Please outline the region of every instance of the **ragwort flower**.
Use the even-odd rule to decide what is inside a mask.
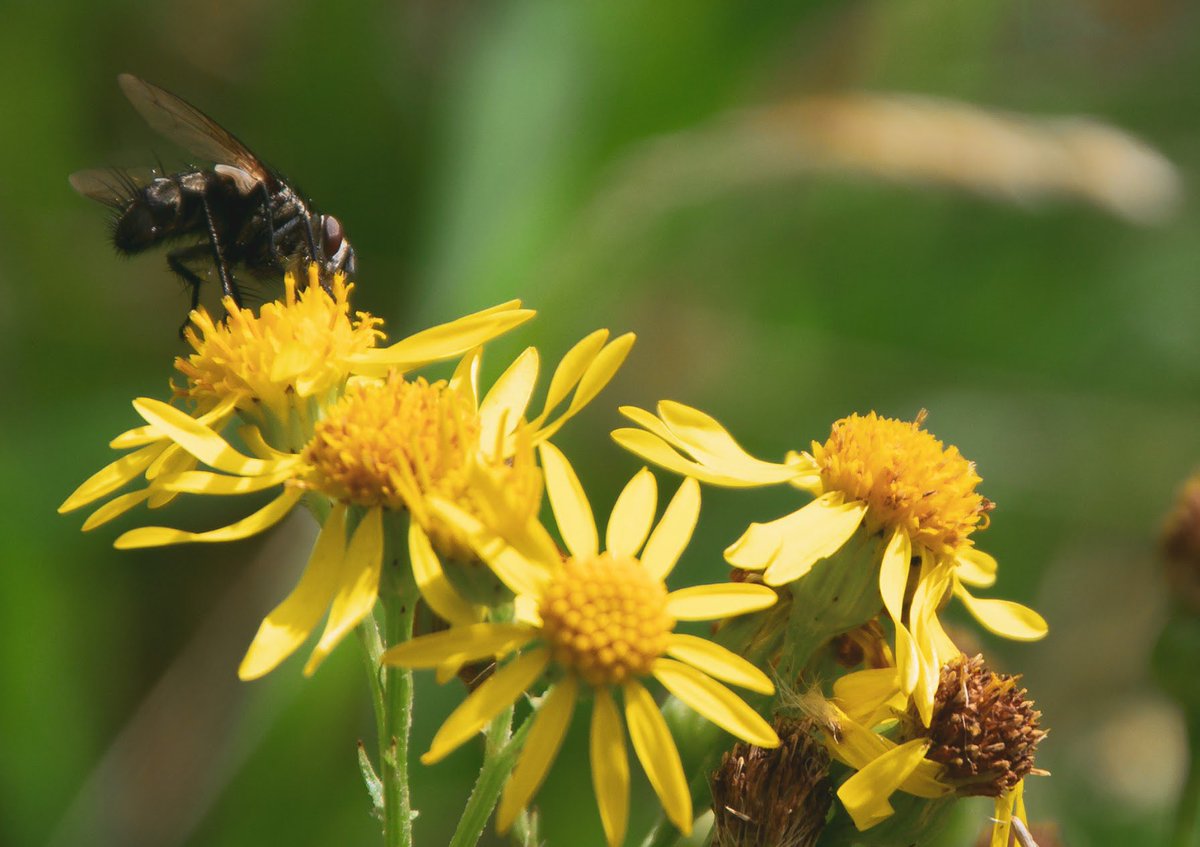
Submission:
[[[532,317],[516,300],[412,335],[387,348],[378,349],[380,320],[363,312],[351,314],[349,298],[354,286],[340,274],[334,275],[327,291],[319,282],[316,264],[308,265],[306,286],[300,287],[295,272],[286,273],[284,299],[263,304],[257,313],[225,299],[226,320],[214,321],[203,307],[193,312],[185,336],[194,353],[176,359],[175,368],[187,379],[183,385],[173,386],[175,399],[189,407],[185,413],[206,429],[221,433],[236,416],[255,428],[243,432],[249,440],[264,440],[275,449],[293,453],[307,442],[324,406],[338,399],[352,373],[372,373],[385,362],[405,370],[460,355]],[[109,446],[129,452],[91,476],[58,508],[64,514],[102,499],[143,475],[146,487],[117,496],[90,515],[82,528],[87,532],[146,502],[149,508],[160,508],[179,494],[153,483],[196,468],[197,458],[151,422],[118,435]]]
[[[587,404],[606,385],[627,355],[634,338],[629,334],[607,343],[606,329],[589,335],[567,354],[553,376],[543,411],[531,420],[525,418],[538,371],[538,354],[532,347],[519,356],[481,400],[477,383],[481,351],[477,348],[462,359],[450,381],[411,380],[395,370],[382,380],[362,378],[351,383],[337,402],[324,409],[301,453],[283,453],[242,432],[257,457],[245,456],[220,435],[167,404],[142,398],[134,407],[151,424],[216,471],[188,471],[154,483],[169,491],[225,496],[280,487],[281,494],[257,512],[224,528],[195,533],[164,527],[144,527],[128,531],[115,541],[119,549],[241,539],[279,522],[306,494],[332,505],[307,566],[294,590],[263,622],[238,671],[243,680],[263,676],[297,649],[329,610],[326,626],[304,670],[310,675],[346,633],[371,612],[377,598],[387,537],[402,526],[396,521],[408,515],[407,544],[412,573],[424,599],[437,614],[452,622],[478,622],[484,611],[454,588],[442,567],[442,558],[473,556],[466,537],[429,507],[433,499],[445,500],[479,519],[496,522],[491,510],[498,502],[509,519],[532,520],[538,512],[543,489],[533,450]],[[487,468],[499,491],[495,499],[482,500],[471,480],[476,468]],[[354,519],[358,522],[347,540],[347,531]]]
[[[747,660],[705,639],[674,632],[675,622],[730,617],[766,608],[775,602],[775,592],[765,586],[744,584],[708,585],[668,592],[663,584],[691,537],[700,510],[699,489],[694,480],[685,480],[653,530],[658,486],[646,468],[634,476],[620,495],[609,518],[603,553],[589,503],[575,474],[562,454],[548,442],[540,447],[550,503],[570,555],[565,559],[540,524],[532,520],[522,528],[493,529],[446,502],[434,506],[460,524],[481,556],[516,593],[516,622],[461,625],[390,648],[382,661],[411,668],[438,668],[448,663],[515,656],[463,702],[445,721],[422,760],[434,763],[470,739],[504,709],[544,679],[551,681],[499,803],[496,827],[505,832],[540,787],[559,748],[581,692],[590,690],[593,700],[590,755],[593,783],[608,844],[622,843],[628,818],[629,773],[622,718],[613,693],[620,692],[633,748],[670,819],[685,834],[692,826],[692,804],[678,751],[644,680],[652,676],[684,703],[725,730],[760,747],[776,747],[780,741],[768,723],[717,679],[767,695],[775,690],[770,680]],[[480,474],[480,485],[496,489]]]
[[[754,523],[724,552],[728,562],[744,570],[762,570],[765,584],[779,586],[803,578],[817,562],[838,552],[859,530],[887,541],[879,565],[879,591],[896,631],[896,652],[902,691],[913,696],[923,720],[928,724],[941,665],[959,652],[943,630],[936,613],[952,593],[985,628],[1008,639],[1040,639],[1047,631],[1045,621],[1034,611],[1008,600],[975,598],[966,586],[988,587],[995,582],[996,560],[975,548],[971,533],[985,527],[992,504],[974,490],[980,480],[972,463],[922,429],[923,413],[914,423],[857,413],[836,422],[825,443],[813,442],[811,453],[792,452],[779,464],[757,460],[742,449],[724,427],[705,413],[678,403],[663,400],[656,415],[628,406],[621,411],[642,428],[616,429],[613,438],[636,455],[674,471],[720,486],[747,487],[786,483],[813,494],[815,499],[795,512],[768,523]],[[919,562],[913,590],[909,576],[914,564]]]

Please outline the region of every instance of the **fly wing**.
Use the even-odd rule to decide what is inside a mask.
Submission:
[[[118,84],[132,104],[155,131],[178,144],[193,154],[213,162],[237,167],[267,185],[273,185],[274,179],[270,172],[244,144],[202,112],[180,98],[131,74],[118,75]]]
[[[70,185],[80,194],[114,208],[121,209],[125,208],[140,189],[149,183],[157,174],[153,169],[127,170],[115,169],[94,169],[77,171],[69,176]]]

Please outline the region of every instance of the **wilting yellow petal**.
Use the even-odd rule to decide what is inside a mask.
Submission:
[[[287,466],[298,464],[301,460],[299,455],[279,460],[264,460],[247,457],[232,447],[216,432],[180,410],[165,403],[148,398],[139,398],[133,402],[134,407],[142,417],[172,439],[177,444],[189,453],[215,469],[229,473],[247,476],[255,476],[273,473]]]
[[[930,745],[929,739],[915,739],[896,747],[869,763],[852,776],[838,789],[837,794],[859,830],[864,831],[895,813],[889,802],[890,795],[895,792],[923,759]]]
[[[417,521],[410,520],[408,539],[411,566],[415,580],[423,598],[437,615],[453,624],[468,624],[477,621],[480,616],[475,607],[460,596],[454,589],[442,570],[440,561],[427,535]]]
[[[244,680],[257,679],[272,670],[300,646],[324,616],[334,596],[345,544],[345,506],[337,503],[331,511],[323,526],[300,580],[291,593],[262,622],[255,637],[238,669],[238,677]]]
[[[1014,640],[1027,641],[1038,640],[1047,634],[1048,626],[1044,618],[1035,611],[1016,602],[991,598],[976,598],[960,585],[955,588],[955,593],[962,601],[970,613],[989,631],[997,635]]]
[[[89,531],[108,522],[125,513],[150,497],[154,490],[148,488],[121,495],[106,503],[91,514],[82,525],[82,531]]]
[[[499,431],[502,424],[509,433],[525,415],[537,379],[539,368],[539,359],[537,349],[529,346],[497,380],[479,405],[481,431],[479,443],[488,448],[497,443],[499,436],[508,433]]]
[[[496,813],[496,827],[499,833],[507,832],[517,815],[524,809],[543,782],[560,747],[571,719],[577,699],[578,683],[574,677],[567,676],[551,688],[535,717],[516,765],[504,788]]]
[[[625,716],[632,745],[648,779],[662,803],[668,819],[685,835],[691,835],[693,813],[690,793],[676,746],[657,705],[647,690],[638,682],[631,680],[624,683]]]
[[[790,481],[796,474],[794,469],[785,465],[760,460],[747,453],[720,423],[704,412],[677,402],[664,400],[658,404],[659,416],[685,450],[704,466],[718,473],[756,481],[760,484],[772,484]]]
[[[311,675],[329,654],[345,634],[358,624],[373,608],[377,598],[382,566],[384,544],[381,507],[373,507],[367,511],[355,529],[342,557],[337,577],[337,586],[326,626],[304,669],[305,676]]]
[[[994,557],[971,546],[957,554],[955,574],[961,582],[977,587],[989,587],[995,584],[998,566]]]
[[[667,613],[677,620],[706,620],[736,616],[768,608],[776,602],[777,596],[774,590],[762,585],[747,583],[724,583],[690,587],[671,592],[667,599]]]
[[[123,486],[143,472],[165,448],[165,444],[153,443],[124,456],[106,466],[91,476],[74,491],[57,509],[60,514],[72,511],[97,500]]]
[[[428,752],[421,757],[421,761],[428,765],[439,761],[476,734],[502,710],[515,701],[544,671],[550,660],[549,650],[543,647],[525,653],[499,670],[452,712],[435,735]]]
[[[816,562],[837,552],[857,530],[866,512],[865,504],[855,501],[840,503],[836,494],[822,496],[791,515],[767,524],[752,524],[741,538],[725,551],[726,560],[735,566],[756,569],[766,566],[764,581],[769,585],[782,585],[803,577]],[[776,546],[776,552],[764,561],[761,555]]]
[[[908,695],[917,685],[920,669],[919,658],[916,645],[909,631],[903,622],[904,603],[912,557],[911,539],[902,528],[897,528],[890,539],[881,561],[879,581],[880,590],[885,608],[892,620],[896,631],[896,658],[898,679],[901,691]]]
[[[520,648],[536,637],[537,631],[526,625],[502,623],[474,623],[467,625],[454,626],[447,630],[418,637],[391,647],[381,657],[381,663],[417,669],[424,668],[436,668],[450,659],[460,657],[464,661],[473,661],[494,656],[503,656]]]
[[[892,708],[903,709],[907,698],[900,689],[896,669],[891,667],[859,671],[840,677],[833,682],[833,695],[841,707],[850,718],[870,729],[886,714],[890,714]]]
[[[667,654],[675,658],[701,669],[712,677],[762,694],[771,695],[775,693],[775,687],[769,677],[746,659],[711,641],[696,636],[680,633],[672,633],[668,638]]]
[[[619,847],[624,841],[627,826],[629,805],[629,769],[622,722],[612,697],[607,688],[597,688],[595,693],[590,734],[590,757],[594,789],[606,838],[610,847]]]
[[[375,376],[383,376],[390,369],[407,370],[434,362],[457,357],[498,336],[505,333],[533,317],[536,312],[518,308],[521,301],[512,301],[414,334],[386,348],[368,350],[349,359],[355,372]]]
[[[220,529],[195,533],[164,527],[143,527],[129,531],[118,537],[114,544],[117,549],[131,549],[194,542],[218,542],[238,540],[258,533],[280,521],[302,497],[303,491],[297,488],[286,488],[284,492],[258,511],[243,519]]]
[[[615,556],[636,556],[650,531],[657,507],[657,483],[653,474],[644,467],[626,485],[615,503],[607,526],[606,539],[606,550]]]
[[[598,554],[598,535],[591,508],[581,484],[565,456],[551,443],[543,442],[539,448],[546,481],[546,489],[557,524],[567,546],[573,556],[581,561],[593,558]]]
[[[287,468],[275,473],[257,477],[232,476],[202,471],[186,471],[162,479],[157,485],[164,490],[177,492],[212,495],[232,495],[256,492],[281,484],[295,475],[293,469]]]
[[[611,436],[617,444],[644,460],[680,475],[691,477],[710,484],[733,488],[758,487],[765,484],[757,479],[747,479],[740,476],[716,472],[703,465],[682,456],[664,439],[649,431],[633,428],[619,428],[611,432]]]
[[[695,668],[674,660],[661,658],[653,662],[652,674],[669,691],[694,710],[718,726],[739,738],[760,747],[772,749],[781,743],[771,725],[734,693]]]
[[[700,487],[694,478],[686,478],[667,507],[662,518],[651,534],[641,557],[642,565],[654,579],[666,580],[692,537],[700,511]]]

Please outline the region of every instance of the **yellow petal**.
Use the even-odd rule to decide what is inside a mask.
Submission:
[[[833,696],[851,719],[869,728],[873,727],[884,714],[891,711],[887,707],[904,708],[906,698],[900,688],[896,669],[891,667],[859,671],[840,677],[833,682]]]
[[[147,499],[154,491],[148,488],[121,495],[106,503],[95,511],[87,518],[82,526],[82,531],[89,531],[108,522],[125,513]]]
[[[641,557],[642,565],[654,579],[664,580],[668,577],[691,538],[700,512],[700,488],[695,479],[686,478],[667,507],[662,518],[651,534]]]
[[[854,533],[861,523],[866,510],[865,504],[855,501],[840,503],[840,494],[832,493],[821,497],[788,516],[766,524],[751,524],[742,537],[725,551],[725,559],[735,566],[750,569],[766,568],[763,580],[769,585],[782,585],[804,576],[816,562],[838,551]]]
[[[551,688],[535,717],[516,765],[504,788],[496,813],[496,828],[499,833],[506,833],[516,817],[526,806],[542,784],[561,745],[570,722],[577,699],[578,683],[574,677],[568,676]]]
[[[113,545],[118,549],[131,549],[194,542],[222,542],[242,539],[261,532],[283,519],[304,494],[299,488],[286,488],[284,492],[258,511],[243,519],[220,529],[195,533],[164,527],[144,527],[128,531],[119,537]]]
[[[1010,832],[1014,815],[1014,796],[1012,791],[1005,791],[995,798],[993,819],[994,823],[991,841],[991,847],[1009,847],[1011,836]]]
[[[1016,602],[991,598],[976,598],[961,586],[955,588],[955,594],[960,598],[968,610],[984,628],[995,634],[1012,640],[1027,641],[1038,640],[1047,634],[1048,626],[1044,618],[1035,611]]]
[[[651,432],[642,429],[620,428],[612,431],[611,436],[617,444],[644,460],[680,475],[691,477],[710,484],[733,488],[758,487],[765,484],[757,479],[748,479],[741,476],[716,472],[704,465],[683,457],[667,441]]]
[[[512,431],[525,415],[538,375],[539,361],[537,349],[529,346],[497,380],[479,405],[481,431],[479,443],[487,449],[498,442],[498,437]],[[505,431],[501,431],[502,423]]]
[[[896,657],[898,678],[901,690],[906,694],[911,693],[917,685],[920,668],[918,652],[915,643],[903,622],[904,604],[912,558],[911,539],[905,531],[897,527],[889,541],[881,562],[879,581],[881,595],[886,609],[893,622],[896,632]]]
[[[549,415],[566,397],[572,388],[576,386],[603,346],[609,335],[608,329],[599,329],[589,334],[571,348],[562,358],[551,379],[542,413],[534,421],[535,426],[540,426],[545,422]]]
[[[331,511],[324,524],[299,582],[290,594],[263,621],[238,670],[238,676],[243,680],[257,679],[275,668],[301,645],[324,616],[335,593],[345,542],[345,505],[337,504]]]
[[[631,680],[624,683],[625,716],[632,745],[648,779],[662,803],[668,819],[685,835],[689,835],[692,829],[693,813],[690,793],[676,746],[658,707],[649,693],[640,683]]]
[[[780,740],[770,724],[733,692],[695,668],[674,660],[661,658],[653,662],[652,673],[664,687],[691,708],[718,726],[739,738],[760,747],[769,748],[779,746]]]
[[[545,561],[532,559],[486,527],[475,517],[448,501],[436,497],[430,499],[430,507],[438,517],[458,530],[468,541],[471,547],[505,585],[517,595],[538,594],[551,574]]]
[[[350,359],[356,372],[374,376],[383,376],[391,368],[407,370],[434,362],[457,357],[529,320],[536,312],[517,308],[519,301],[513,301],[414,334],[386,348],[369,350]]]
[[[696,667],[715,678],[762,694],[771,695],[775,693],[775,687],[768,676],[747,660],[727,649],[706,639],[682,633],[672,633],[668,639],[667,654]]]
[[[478,381],[483,347],[476,347],[465,355],[456,366],[454,373],[449,382],[449,387],[463,396],[469,397],[473,406],[478,409],[479,399]]]
[[[977,587],[989,587],[995,584],[998,566],[994,557],[971,546],[958,554],[955,573],[958,579],[963,583]]]
[[[139,414],[190,454],[217,470],[239,475],[254,476],[273,473],[285,466],[298,464],[301,460],[298,456],[283,460],[264,460],[247,457],[230,446],[218,433],[194,419],[182,411],[162,402],[148,398],[140,398],[132,403]]]
[[[607,688],[597,688],[595,694],[590,732],[590,756],[593,785],[607,842],[612,847],[619,847],[624,841],[627,826],[629,805],[629,770],[622,722],[612,697]]]
[[[355,529],[342,557],[336,580],[337,586],[326,626],[304,669],[305,676],[311,675],[329,654],[345,634],[355,627],[373,608],[377,598],[382,566],[384,540],[382,522],[382,508],[375,507],[368,510]]]
[[[634,333],[628,333],[615,339],[597,354],[580,379],[570,403],[564,413],[554,421],[541,427],[535,437],[539,442],[550,438],[569,420],[594,399],[613,377],[627,356],[635,340]]]
[[[483,729],[497,714],[511,704],[539,678],[551,660],[549,650],[543,647],[525,653],[499,670],[455,709],[438,730],[427,753],[420,760],[428,765],[439,761]]]
[[[415,580],[423,598],[434,612],[443,619],[453,624],[468,624],[477,621],[480,615],[472,604],[463,599],[452,586],[442,570],[440,562],[427,535],[417,521],[410,520],[408,539],[411,566]]]
[[[143,472],[165,448],[164,444],[154,443],[126,455],[106,466],[91,476],[74,491],[57,509],[60,514],[72,511],[103,497],[121,487]]]
[[[657,507],[657,484],[654,475],[644,467],[629,482],[618,497],[611,513],[606,532],[606,550],[616,556],[635,556],[645,541],[653,521]]]
[[[766,586],[748,583],[724,583],[690,587],[671,592],[667,599],[667,613],[677,620],[707,620],[741,615],[761,610],[773,606],[777,598],[776,592]]]
[[[558,527],[569,550],[575,558],[583,560],[594,558],[598,552],[598,536],[591,508],[577,476],[564,455],[551,443],[543,442],[539,448],[546,481],[546,488]]]
[[[698,462],[716,472],[763,484],[786,483],[796,476],[795,470],[789,466],[760,460],[747,453],[718,421],[700,410],[677,402],[664,400],[658,404],[659,416],[675,437]]]
[[[258,477],[231,476],[202,471],[187,471],[162,479],[157,486],[167,491],[211,495],[232,495],[256,492],[281,484],[294,476],[294,470],[286,467],[283,471]]]
[[[868,764],[851,777],[838,789],[837,794],[857,827],[861,831],[868,829],[892,815],[894,811],[888,800],[923,759],[930,743],[927,739],[915,739],[892,749]]]
[[[523,624],[493,623],[474,623],[467,625],[453,626],[447,630],[418,637],[392,647],[381,656],[381,663],[417,669],[422,668],[436,668],[451,659],[458,658],[465,662],[506,655],[522,647],[536,636],[536,630]]]

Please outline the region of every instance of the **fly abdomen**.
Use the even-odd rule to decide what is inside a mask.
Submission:
[[[201,195],[204,189],[203,174],[181,174],[176,176],[156,178],[133,194],[125,208],[119,214],[114,225],[113,236],[114,245],[122,252],[130,254],[138,253],[174,238],[202,232],[203,206]],[[197,181],[188,177],[201,177]]]

